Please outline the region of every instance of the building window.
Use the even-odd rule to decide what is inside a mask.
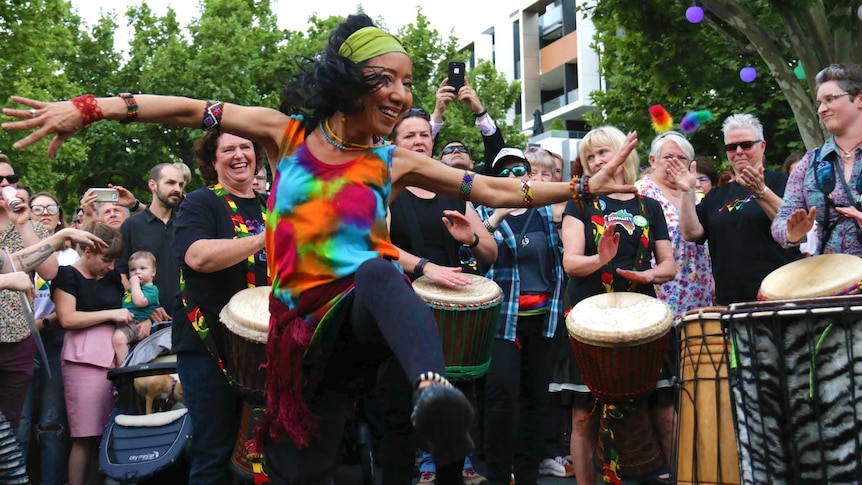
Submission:
[[[520,35],[520,21],[516,20],[513,24],[513,48],[514,70],[514,79],[517,80],[521,79],[521,55],[520,46],[521,42]]]

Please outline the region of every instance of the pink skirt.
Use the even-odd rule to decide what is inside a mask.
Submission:
[[[107,423],[113,402],[112,390],[113,384],[107,378],[107,368],[62,360],[61,366],[65,393],[66,409],[71,438],[101,436]]]

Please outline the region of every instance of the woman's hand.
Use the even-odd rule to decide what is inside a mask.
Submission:
[[[100,238],[89,232],[72,228],[64,228],[57,232],[56,234],[66,240],[70,240],[71,242],[79,244],[85,247],[104,249],[109,246]]]
[[[599,171],[589,178],[589,190],[592,195],[603,195],[611,193],[637,193],[637,189],[632,185],[618,184],[615,179],[617,173],[617,169],[623,165],[626,159],[637,146],[637,132],[631,132],[627,136],[621,148],[617,151],[612,159]]]
[[[27,291],[33,288],[33,281],[28,273],[20,271],[0,275],[0,288],[6,290]]]
[[[474,242],[476,234],[473,230],[469,221],[464,215],[457,211],[445,210],[443,214],[442,222],[454,239],[462,244],[470,245]]]
[[[751,191],[752,194],[755,194],[759,199],[766,189],[764,178],[764,169],[762,165],[756,169],[746,165],[741,171],[736,180],[739,184]]]
[[[653,278],[651,270],[641,271],[627,270],[620,268],[616,269],[617,274],[629,281],[636,283],[645,284],[654,283]]]
[[[666,170],[667,176],[675,180],[677,187],[684,192],[693,192],[696,188],[697,180],[695,175],[696,169],[696,162],[692,161],[689,166],[675,158],[676,157],[667,160]]]
[[[462,274],[460,267],[455,268],[445,267],[428,262],[423,269],[423,275],[427,277],[432,281],[439,284],[450,287],[455,287],[470,285],[471,280]]]
[[[857,208],[850,206],[852,207],[837,207],[836,210],[838,212],[843,216],[855,219],[856,222],[859,227],[862,227],[862,213]],[[788,226],[789,228],[789,221]]]
[[[115,310],[111,310],[110,321],[117,323],[130,323],[134,321],[134,317],[130,311],[126,309],[117,309]]]
[[[4,108],[2,114],[22,119],[21,121],[3,123],[2,128],[8,131],[37,129],[25,137],[12,145],[16,149],[24,149],[51,134],[55,135],[48,148],[48,159],[53,158],[57,151],[65,140],[80,130],[84,125],[81,113],[71,101],[54,102],[48,103],[22,97],[12,96],[12,101],[27,106],[27,109],[20,109]]]
[[[7,213],[10,220],[16,227],[19,227],[29,223],[31,219],[29,204],[29,197],[26,190],[21,189],[16,190],[17,197],[21,199],[22,203],[19,210],[13,211],[7,206]]]
[[[620,239],[620,234],[615,231],[616,225],[610,227],[606,225],[598,243],[598,254],[601,264],[605,265],[615,257],[617,253]]]
[[[794,243],[799,241],[813,228],[816,218],[816,207],[812,207],[807,211],[803,209],[798,209],[791,213],[787,220],[786,233],[787,242]]]

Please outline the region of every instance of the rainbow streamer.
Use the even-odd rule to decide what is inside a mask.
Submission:
[[[711,121],[714,118],[709,110],[701,110],[697,111],[691,111],[685,115],[680,124],[680,130],[687,134],[692,133],[698,129],[701,124]]]
[[[661,104],[655,104],[648,109],[651,117],[654,130],[658,133],[662,133],[671,130],[673,124],[673,120],[671,116]]]

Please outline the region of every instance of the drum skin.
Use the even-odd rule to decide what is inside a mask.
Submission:
[[[414,291],[430,308],[438,325],[446,368],[446,373],[449,380],[467,380],[479,377],[486,372],[490,362],[503,296],[502,290],[494,281],[477,275],[463,274],[472,280],[468,286],[452,288],[436,284],[426,277],[421,277],[413,283]]]
[[[242,290],[234,295],[220,313],[220,320],[227,329],[226,354],[223,359],[226,370],[234,381],[234,386],[242,395],[245,400],[263,404],[266,373],[261,367],[266,361],[266,344],[268,336],[269,312],[269,297],[272,287],[262,286]]]
[[[833,296],[850,295],[860,293],[860,282],[862,282],[862,258],[847,254],[825,254],[804,258],[787,264],[775,270],[765,277],[761,284],[758,294],[758,300],[787,300]]]
[[[727,337],[721,326],[720,315],[726,307],[708,307],[688,311],[678,322],[681,346],[679,377],[680,381],[676,433],[676,457],[677,483],[681,485],[696,484],[723,484],[740,485],[740,480],[736,436],[734,428],[728,371]]]

